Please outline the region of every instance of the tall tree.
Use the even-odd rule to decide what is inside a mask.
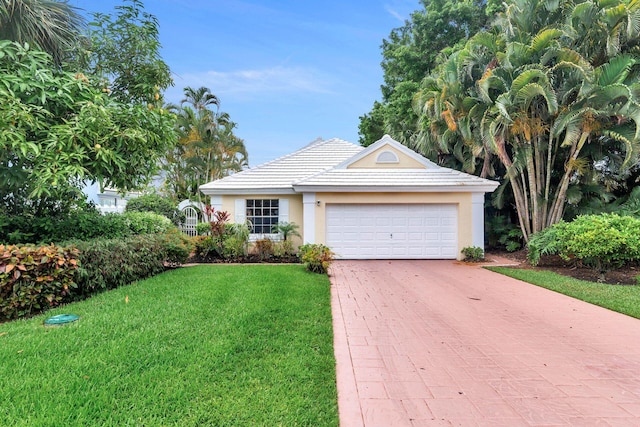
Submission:
[[[115,7],[115,14],[94,13],[94,21],[89,24],[89,32],[90,44],[81,60],[86,73],[101,79],[104,89],[119,102],[154,105],[162,100],[163,91],[173,84],[168,65],[162,59],[160,54],[159,25],[156,16],[144,11],[142,0],[125,0],[123,5]]]
[[[360,117],[360,144],[368,145],[380,138],[383,133],[388,133],[398,140],[404,143],[411,141],[416,131],[418,117],[412,108],[413,96],[420,90],[420,82],[435,68],[440,52],[444,49],[451,48],[475,33],[486,24],[485,1],[473,0],[421,0],[423,9],[414,12],[402,27],[394,29],[382,44],[382,66],[384,74],[384,83],[381,87],[382,93],[382,102],[376,102],[372,111]]]
[[[3,83],[0,93],[0,192],[2,204],[0,210],[6,213],[19,215],[26,212],[42,215],[58,210],[73,194],[78,194],[85,180],[100,181],[123,190],[136,189],[146,184],[150,173],[155,170],[158,157],[168,148],[175,137],[172,116],[160,109],[150,109],[145,105],[133,105],[120,103],[112,99],[83,74],[63,71],[53,65],[50,55],[3,39],[0,43],[0,79]]]
[[[640,3],[621,0],[604,3],[586,1],[574,4],[540,0],[512,0],[499,19],[494,33],[482,32],[470,39],[463,49],[453,54],[434,76],[426,81],[417,103],[424,117],[424,127],[417,144],[437,152],[450,152],[457,149],[468,159],[471,171],[481,163],[483,175],[491,175],[492,165],[498,163],[512,191],[524,239],[563,218],[571,188],[576,192],[593,184],[593,170],[606,158],[622,157],[621,167],[628,167],[636,162],[640,138],[639,75],[635,54],[640,40]]]
[[[68,4],[68,1],[40,0],[2,0],[0,4],[0,39],[14,41],[21,44],[28,43],[50,54],[57,65],[61,64],[68,54],[74,49],[83,37],[84,20],[76,8]]]
[[[178,116],[177,129],[179,137],[178,143],[173,150],[167,153],[163,161],[165,173],[165,189],[175,200],[200,199],[199,185],[221,178],[234,171],[238,171],[247,166],[248,155],[243,141],[233,133],[236,124],[231,121],[228,114],[219,110],[220,100],[206,87],[195,88],[188,87],[184,89],[185,96],[180,105],[169,107]]]

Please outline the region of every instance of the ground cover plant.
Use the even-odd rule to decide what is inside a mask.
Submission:
[[[615,311],[640,319],[640,286],[613,285],[586,281],[564,276],[551,271],[526,269],[502,267],[487,267],[490,270],[548,289]]]
[[[179,269],[54,310],[41,317],[0,324],[0,394],[0,426],[160,425],[165,426],[317,425],[338,426],[330,303],[329,282],[325,276],[309,273],[300,265],[209,265]],[[43,327],[43,319],[60,312],[80,315],[80,321],[59,327]]]

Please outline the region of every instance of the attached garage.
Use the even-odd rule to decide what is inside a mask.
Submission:
[[[342,259],[456,259],[458,250],[457,225],[457,206],[453,204],[391,204],[381,205],[359,204],[328,204],[326,208],[326,244]]]

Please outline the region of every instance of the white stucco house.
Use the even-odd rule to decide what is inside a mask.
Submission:
[[[271,227],[279,222],[294,222],[300,226],[303,243],[326,243],[341,259],[461,259],[461,248],[472,246],[484,247],[484,194],[495,190],[499,183],[447,168],[441,167],[385,135],[382,139],[367,148],[339,139],[317,140],[291,154],[201,186],[201,192],[211,197],[211,204],[217,210],[228,211],[235,222],[250,221],[254,238],[271,237]]]

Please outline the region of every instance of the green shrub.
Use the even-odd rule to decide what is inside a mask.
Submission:
[[[196,226],[196,232],[198,236],[200,236],[209,235],[211,231],[211,227],[209,223],[208,222],[204,222],[202,223],[198,223]]]
[[[290,256],[294,254],[294,249],[293,244],[291,240],[284,240],[275,243],[273,250],[274,256],[279,257],[283,257]]]
[[[185,263],[194,249],[194,244],[192,238],[181,232],[177,228],[173,227],[162,234],[158,236],[161,240],[165,266],[175,267]]]
[[[21,216],[0,216],[0,242],[7,244],[24,244],[28,243],[39,244],[57,243],[69,240],[87,240],[97,238],[115,238],[124,237],[132,234],[129,227],[128,222],[124,216],[112,213],[104,215],[92,208],[86,207],[81,209],[76,209],[67,213],[44,217],[27,215]]]
[[[72,291],[76,286],[74,280],[78,263],[78,254],[76,250],[58,247],[53,245],[40,247],[30,246],[21,247],[0,245],[0,320],[8,320],[28,316],[58,305],[69,300]]]
[[[465,261],[474,262],[479,262],[484,260],[484,250],[480,247],[472,246],[474,247],[466,247],[461,250],[463,256]]]
[[[125,210],[128,212],[152,212],[167,218],[175,225],[177,225],[184,221],[184,215],[179,211],[174,203],[170,199],[157,194],[149,194],[128,200]]]
[[[237,259],[246,256],[247,252],[247,241],[238,236],[232,235],[226,238],[223,242],[222,247],[222,257],[225,259]]]
[[[598,215],[585,215],[579,216],[573,221],[569,223],[561,222],[531,237],[529,244],[529,259],[534,265],[539,261],[540,255],[549,254],[556,254],[566,260],[575,259],[586,265],[602,273],[614,268],[640,261],[640,219],[628,216],[622,216],[615,214],[602,214]]]
[[[119,239],[97,239],[89,241],[76,241],[71,245],[79,250],[80,267],[76,275],[77,289],[77,296],[84,297],[95,293],[125,285],[138,280],[158,274],[165,270],[165,258],[167,254],[164,244],[164,235],[140,235]]]
[[[331,263],[334,259],[335,254],[327,246],[320,244],[306,244],[299,247],[299,255],[307,270],[317,273],[326,274]]]
[[[215,238],[211,236],[199,236],[195,241],[195,252],[197,256],[204,259],[209,258],[222,258],[222,250],[223,250],[220,238]]]
[[[133,235],[164,233],[171,228],[175,227],[167,217],[151,212],[127,212],[123,214]]]

